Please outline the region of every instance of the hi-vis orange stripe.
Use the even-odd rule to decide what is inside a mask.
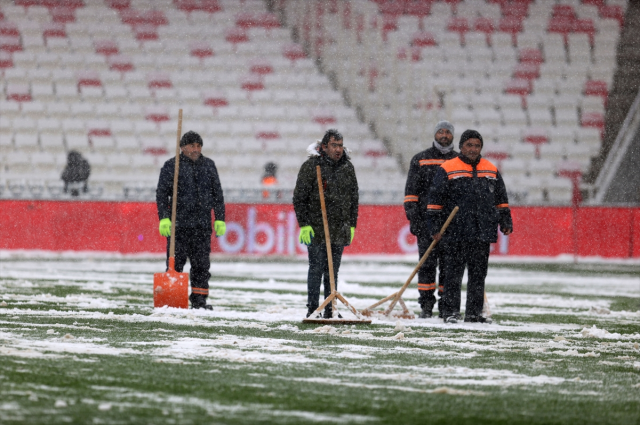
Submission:
[[[509,208],[509,204],[507,203],[503,204],[499,204],[495,206],[498,208]]]
[[[446,161],[443,159],[423,159],[425,160],[420,160],[419,163],[420,166],[439,165],[443,164]]]
[[[207,295],[209,294],[209,290],[208,289],[200,288],[192,288],[192,293],[202,295]]]
[[[418,202],[418,196],[416,195],[408,195],[404,197],[404,202]]]
[[[471,165],[464,162],[459,158],[455,158],[450,160],[449,160],[442,164],[442,168],[444,168],[447,174],[449,180],[463,177],[473,177],[473,168]],[[492,163],[482,158],[481,159],[477,166],[477,176],[483,178],[496,179],[498,170]]]
[[[442,210],[443,208],[443,206],[439,205],[427,205],[427,209],[430,210]]]
[[[418,289],[421,290],[435,290],[436,288],[436,283],[418,283]]]

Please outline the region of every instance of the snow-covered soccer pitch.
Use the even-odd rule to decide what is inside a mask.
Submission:
[[[306,302],[306,262],[213,259],[211,282],[213,311],[152,309],[152,274],[163,270],[162,258],[39,257],[16,257],[4,252],[0,261],[0,423],[376,423],[441,423],[464,424],[562,423],[635,424],[640,421],[640,264],[491,264],[486,286],[495,323],[443,325],[438,319],[401,321],[375,319],[370,326],[329,326],[301,324]],[[378,261],[344,258],[338,288],[357,308],[363,308],[398,290],[415,265],[408,261]],[[405,294],[408,307],[418,312],[415,283]]]

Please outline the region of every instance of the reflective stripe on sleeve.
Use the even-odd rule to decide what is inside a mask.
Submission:
[[[404,202],[418,202],[418,196],[416,195],[408,195],[404,197]]]
[[[436,283],[418,283],[418,289],[421,290],[435,290],[436,288]]]
[[[443,206],[439,205],[427,205],[427,209],[430,210],[442,210],[443,208]]]
[[[509,208],[509,204],[507,203],[503,203],[505,204],[499,204],[495,206],[498,208]]]

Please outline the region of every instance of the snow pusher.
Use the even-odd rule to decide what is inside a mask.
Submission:
[[[415,319],[415,314],[407,309],[406,305],[402,299],[402,295],[410,284],[412,280],[426,260],[437,244],[437,240],[433,240],[429,247],[416,266],[405,283],[398,292],[396,292],[386,297],[374,304],[361,311],[361,315],[370,316],[374,314],[383,314],[383,316],[406,319]],[[456,206],[452,211],[440,231],[441,236],[444,233],[458,211],[459,207]],[[373,309],[381,305],[391,299],[391,302],[386,310],[373,311]],[[396,304],[400,304],[403,310],[401,313],[393,313]]]
[[[307,318],[303,319],[303,323],[326,324],[370,324],[371,320],[363,318],[360,314],[341,294],[336,291],[331,248],[330,235],[327,216],[320,166],[316,166],[319,194],[323,220],[323,224],[326,244],[331,293],[317,309]],[[344,304],[355,317],[355,319],[347,319],[336,317],[338,315],[336,298]],[[332,318],[318,318],[321,312],[330,302],[332,303]]]
[[[180,273],[175,271],[175,227],[177,203],[177,191],[179,170],[180,144],[182,121],[182,109],[179,110],[175,168],[173,187],[171,227],[170,244],[168,268],[166,272],[154,274],[154,287],[153,291],[155,308],[167,306],[178,308],[188,308],[188,299],[189,277],[189,273]]]

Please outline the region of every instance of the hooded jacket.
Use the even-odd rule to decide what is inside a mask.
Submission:
[[[333,245],[345,246],[350,244],[350,227],[356,227],[357,223],[359,201],[357,181],[354,168],[350,160],[346,149],[340,160],[334,161],[327,157],[317,143],[309,147],[310,156],[302,165],[298,175],[293,197],[293,204],[299,226],[303,227],[308,225],[312,226],[315,235],[312,243],[325,243],[325,238],[316,171],[316,166],[320,164],[330,237]]]
[[[502,178],[495,165],[480,156],[475,162],[461,155],[443,163],[435,174],[432,187],[429,193],[427,211],[427,224],[430,236],[438,233],[449,215],[455,206],[459,206],[459,210],[443,236],[443,240],[496,242],[498,225],[504,230],[513,228],[506,189]]]
[[[202,155],[195,161],[180,153],[180,164],[178,180],[177,206],[176,217],[176,227],[201,227],[210,231],[212,222],[211,211],[214,210],[215,220],[225,221],[225,209],[223,193],[218,174],[214,161]],[[159,219],[171,218],[171,212],[175,163],[175,157],[165,162],[161,170],[156,193],[156,197]]]

